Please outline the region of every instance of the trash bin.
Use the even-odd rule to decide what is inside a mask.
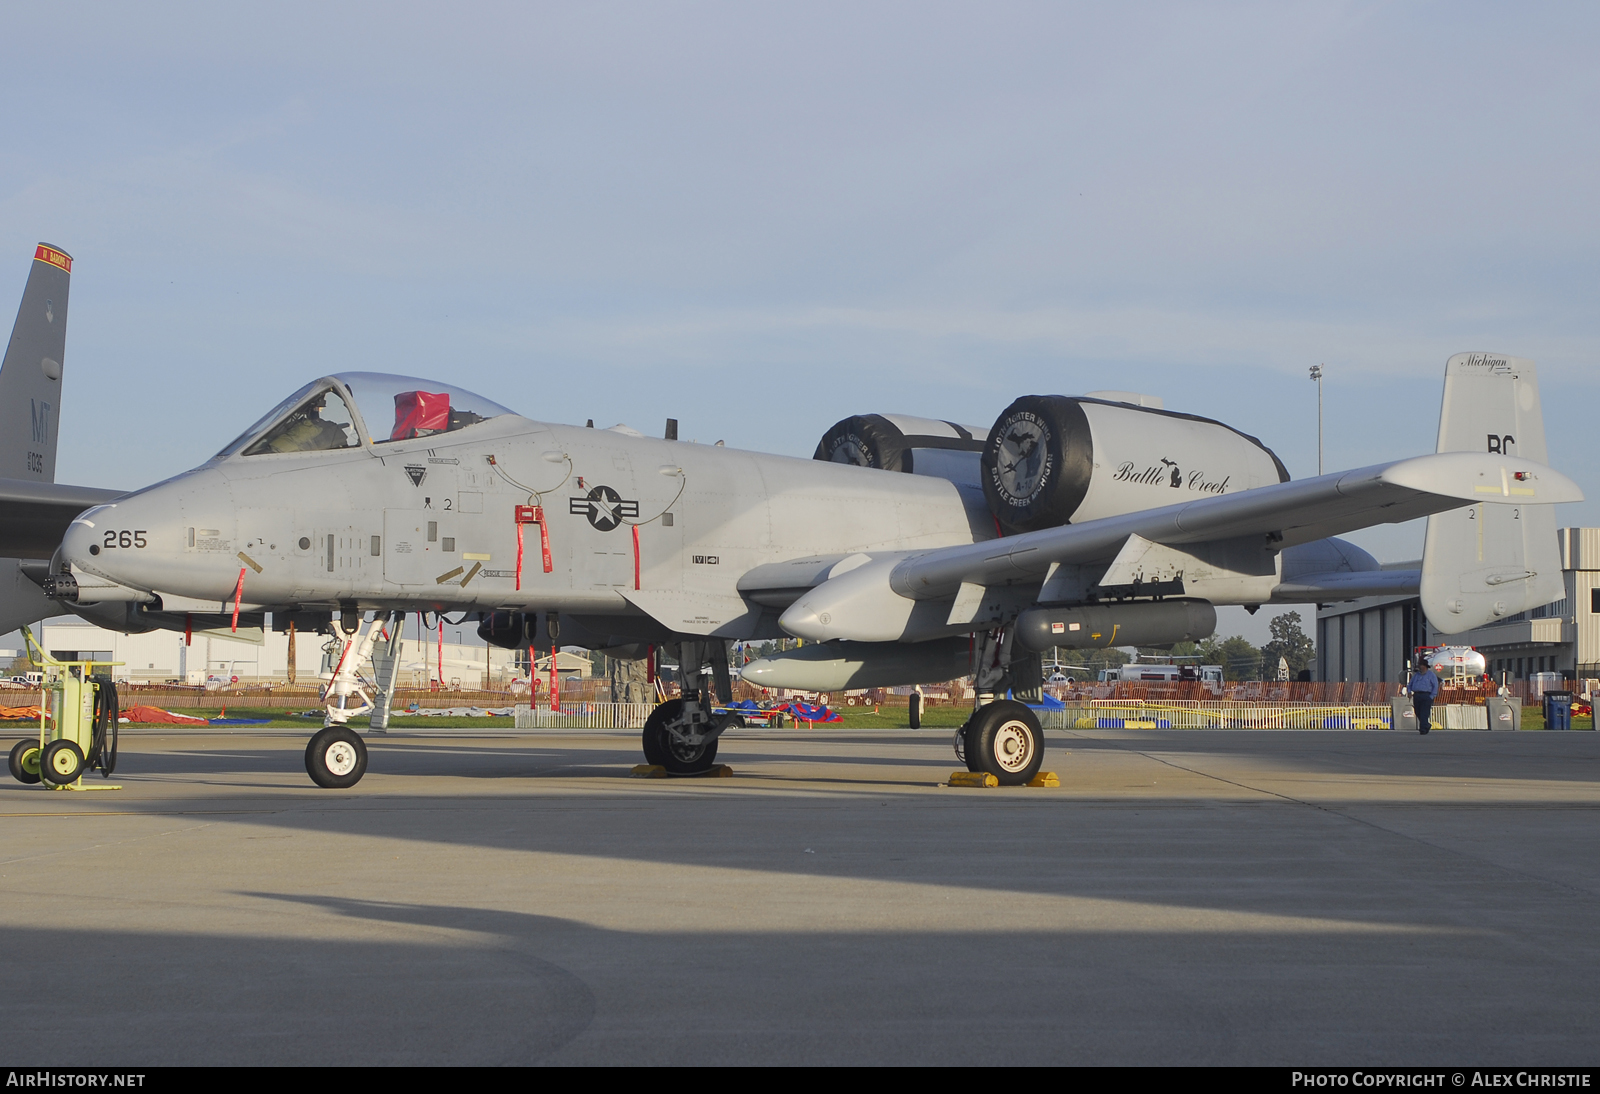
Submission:
[[[1569,691],[1552,691],[1544,692],[1543,703],[1546,728],[1552,730],[1571,730],[1571,713],[1573,693]]]
[[[1407,696],[1396,696],[1391,699],[1392,716],[1391,721],[1391,728],[1395,730],[1408,730],[1415,733],[1418,727],[1411,698]]]
[[[1494,696],[1486,700],[1488,728],[1492,730],[1520,730],[1520,721],[1521,705],[1519,700],[1513,698]]]

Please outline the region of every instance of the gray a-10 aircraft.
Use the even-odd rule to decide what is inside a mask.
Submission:
[[[1198,640],[1215,630],[1215,606],[1338,600],[1419,591],[1429,620],[1451,634],[1561,595],[1552,503],[1582,500],[1576,484],[1548,467],[1534,364],[1497,354],[1459,354],[1447,362],[1437,453],[1291,482],[1280,460],[1256,438],[1130,393],[1022,396],[987,429],[873,414],[840,421],[808,460],[642,436],[634,431],[539,423],[449,383],[355,371],[310,381],[196,469],[76,513],[49,562],[44,591],[61,606],[123,630],[264,617],[336,633],[343,646],[329,686],[328,723],[307,748],[307,770],[320,786],[352,786],[366,769],[366,746],[349,725],[356,668],[374,648],[384,623],[407,611],[479,613],[481,635],[506,647],[574,645],[640,658],[649,646],[677,646],[684,691],[654,710],[642,732],[645,759],[680,774],[709,770],[728,719],[713,708],[729,698],[728,641],[799,637],[808,644],[745,666],[743,677],[766,686],[824,690],[931,682],[974,674],[977,702],[955,742],[968,767],[1019,785],[1039,771],[1044,736],[1025,699],[1040,690],[1042,650]],[[1421,571],[1385,571],[1338,532],[1430,516]],[[378,659],[378,691],[392,688],[394,656]]]

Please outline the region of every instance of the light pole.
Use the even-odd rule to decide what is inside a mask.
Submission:
[[[1310,379],[1317,384],[1318,394],[1318,476],[1323,475],[1323,396],[1322,386],[1323,374],[1323,365],[1310,366]]]

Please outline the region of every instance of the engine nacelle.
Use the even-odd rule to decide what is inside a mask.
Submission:
[[[1039,652],[1051,648],[1105,648],[1113,646],[1163,646],[1182,641],[1196,641],[1212,636],[1216,627],[1216,610],[1208,600],[1177,598],[1157,601],[1128,602],[1060,607],[1033,607],[1021,613],[1016,623],[1015,641],[1028,651]]]
[[[1022,532],[1127,513],[1286,481],[1290,478],[1280,459],[1260,441],[1213,420],[1136,404],[1081,396],[1035,395],[1018,398],[995,421],[982,455],[982,486],[991,509],[1009,532]]]
[[[976,486],[980,483],[982,453],[989,436],[986,428],[897,414],[853,415],[835,424],[823,436],[813,457],[820,460],[943,478]]]
[[[893,643],[830,642],[805,646],[752,661],[739,672],[743,681],[761,687],[819,691],[943,682],[972,674],[972,639],[964,637],[911,644]]]

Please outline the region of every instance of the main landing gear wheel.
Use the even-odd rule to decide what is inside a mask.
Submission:
[[[697,746],[687,746],[673,738],[667,727],[682,717],[682,700],[673,698],[657,706],[648,718],[642,734],[643,749],[647,763],[661,767],[672,774],[700,774],[714,766],[718,740],[714,738]]]
[[[28,785],[38,784],[41,780],[40,766],[41,758],[41,750],[36,739],[19,741],[10,752],[9,761],[10,774],[18,781]]]
[[[76,781],[84,771],[85,763],[84,754],[75,742],[61,738],[46,746],[39,762],[40,774],[44,780],[54,785],[63,786]]]
[[[1023,704],[1012,700],[999,700],[978,708],[964,728],[964,757],[970,770],[994,775],[1001,785],[1025,785],[1039,770],[1043,762],[1044,742],[1042,730],[1033,711]]]
[[[364,776],[368,758],[366,746],[359,734],[344,726],[334,726],[323,729],[312,738],[307,747],[305,758],[306,769],[314,783],[324,788],[340,789],[352,787]]]

